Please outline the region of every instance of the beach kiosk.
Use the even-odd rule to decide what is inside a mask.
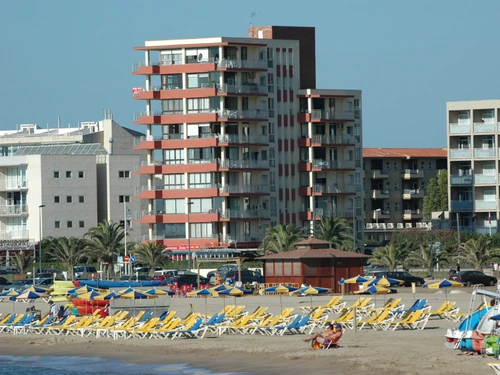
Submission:
[[[336,292],[340,293],[341,289],[339,283],[340,279],[345,279],[363,274],[363,268],[369,258],[367,255],[351,252],[333,249],[330,242],[311,238],[295,243],[295,250],[267,255],[257,259],[263,261],[263,266],[266,283],[299,284],[303,284],[329,288]],[[345,292],[348,293],[358,290],[358,285],[345,285]]]

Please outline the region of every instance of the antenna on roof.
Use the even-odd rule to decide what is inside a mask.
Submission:
[[[261,12],[257,13],[254,11],[252,11],[250,18],[250,27],[249,27],[251,31],[251,35],[250,36],[251,38],[255,38],[254,31],[253,20],[257,15],[258,13],[260,16]]]
[[[60,122],[61,118],[62,117],[58,116],[57,121],[57,126],[59,130],[60,128]]]

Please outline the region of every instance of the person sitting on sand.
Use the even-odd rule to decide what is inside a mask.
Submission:
[[[339,341],[343,334],[341,324],[329,324],[323,333],[317,333],[308,338],[303,340],[305,342],[311,342],[311,347],[315,349],[315,345],[321,345],[326,346],[330,344],[335,345]]]

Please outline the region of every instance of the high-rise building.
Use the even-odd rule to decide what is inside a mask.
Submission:
[[[9,259],[9,252],[34,248],[42,237],[81,237],[92,227],[104,220],[119,222],[129,221],[132,227],[128,227],[130,241],[142,238],[141,227],[133,225],[133,214],[147,209],[143,202],[133,199],[136,187],[145,184],[144,177],[133,173],[135,166],[145,160],[145,152],[133,150],[134,139],[142,133],[119,126],[111,118],[100,121],[80,123],[78,127],[41,128],[35,124],[23,124],[14,130],[0,131],[0,264]]]
[[[392,231],[405,228],[426,228],[428,223],[423,220],[423,201],[426,194],[426,188],[430,180],[436,177],[441,170],[447,169],[447,148],[364,148],[363,151],[366,223],[365,228],[365,239],[380,242],[389,240]]]
[[[134,48],[144,52],[144,61],[134,65],[133,74],[145,77],[145,86],[134,88],[134,98],[145,102],[145,111],[134,115],[135,124],[146,125],[148,134],[137,142],[136,149],[148,151],[148,158],[138,173],[149,177],[138,198],[148,202],[148,209],[139,221],[150,230],[145,239],[160,240],[169,248],[185,255],[187,250],[196,250],[200,255],[204,250],[240,247],[257,247],[261,241],[266,228],[281,223],[293,223],[310,230],[313,220],[328,215],[345,217],[351,225],[356,220],[358,238],[362,238],[363,225],[361,185],[361,90],[316,90],[315,43],[315,29],[310,27],[259,26],[248,29],[248,38],[219,37],[194,39],[146,41],[144,46]]]
[[[448,182],[448,193],[451,227],[463,231],[474,231],[482,233],[496,233],[498,228],[497,223],[499,204],[499,175],[498,154],[500,106],[500,100],[448,102],[446,107],[447,115],[448,163],[449,178]]]

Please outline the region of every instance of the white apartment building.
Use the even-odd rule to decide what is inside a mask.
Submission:
[[[34,248],[42,238],[50,236],[54,237],[67,236],[82,237],[88,230],[102,220],[110,220],[122,223],[127,216],[125,206],[130,212],[130,216],[143,210],[142,202],[133,198],[137,187],[145,183],[140,175],[133,173],[134,167],[146,159],[144,153],[133,150],[134,138],[142,134],[122,127],[109,118],[101,121],[82,123],[76,128],[41,128],[34,124],[22,125],[15,130],[0,132],[0,263],[11,251]],[[141,227],[133,225],[129,232],[131,240],[142,239]]]
[[[469,230],[483,233],[496,233],[498,229],[497,222],[499,210],[499,163],[498,159],[500,155],[499,147],[500,133],[499,129],[500,113],[500,100],[448,102],[446,107],[447,115],[448,163],[449,178],[448,183],[448,193],[451,227],[463,231]]]

